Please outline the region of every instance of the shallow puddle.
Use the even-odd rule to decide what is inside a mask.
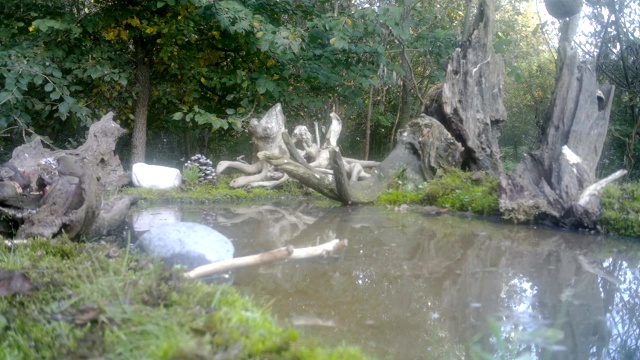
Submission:
[[[483,354],[508,359],[528,354],[540,359],[638,358],[640,351],[640,292],[640,245],[629,240],[513,225],[448,215],[434,215],[428,209],[412,208],[404,211],[372,206],[328,208],[314,208],[303,202],[299,204],[244,207],[180,206],[150,209],[166,218],[207,224],[232,239],[238,257],[289,245],[300,247],[316,245],[335,238],[348,239],[349,246],[334,258],[292,261],[236,271],[234,283],[238,290],[268,307],[281,322],[294,326],[305,338],[329,345],[346,344],[356,345],[375,357],[393,359],[445,359],[482,358]],[[175,217],[166,214],[167,208],[175,213]]]

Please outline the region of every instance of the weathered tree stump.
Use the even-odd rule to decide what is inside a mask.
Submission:
[[[77,149],[72,150],[52,151],[44,148],[41,140],[38,139],[14,149],[12,158],[9,162],[34,179],[39,176],[44,162],[58,163],[54,168],[57,173],[46,194],[38,201],[40,195],[24,194],[20,198],[24,204],[34,203],[35,206],[15,206],[15,202],[0,202],[0,214],[21,224],[15,237],[19,239],[38,237],[51,238],[64,231],[71,239],[83,235],[105,233],[109,231],[108,226],[117,226],[116,220],[123,221],[134,199],[117,199],[110,203],[102,203],[101,194],[106,190],[113,190],[129,182],[118,157],[114,153],[117,141],[125,132],[113,119],[113,113],[109,113],[90,127],[87,141]],[[103,204],[107,212],[99,216]],[[103,218],[98,226],[95,220]]]
[[[594,60],[580,62],[578,52],[574,49],[570,49],[570,37],[563,33],[560,49],[559,77],[556,82],[556,87],[552,102],[551,114],[542,141],[535,150],[526,156],[513,174],[501,178],[502,193],[500,200],[500,207],[505,216],[520,222],[534,220],[545,221],[564,226],[593,228],[599,215],[599,204],[596,195],[603,186],[588,187],[596,182],[596,170],[606,135],[614,90],[614,86],[607,84],[601,85],[597,83]],[[621,172],[606,181],[607,183],[625,174]],[[570,22],[579,21],[579,17],[573,17]],[[568,24],[565,29],[573,28]]]
[[[499,127],[506,119],[506,112],[502,99],[502,78],[504,74],[504,64],[500,56],[495,53],[493,46],[493,36],[495,29],[495,6],[492,0],[482,0],[479,5],[474,22],[475,26],[468,39],[465,39],[455,51],[448,65],[445,84],[430,91],[424,112],[440,121],[445,127],[464,148],[463,159],[463,167],[473,170],[483,170],[498,177],[503,171],[498,144]]]

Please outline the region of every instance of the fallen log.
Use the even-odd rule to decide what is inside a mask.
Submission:
[[[347,245],[347,239],[336,239],[320,245],[309,247],[296,249],[291,246],[284,247],[259,254],[229,259],[213,263],[198,267],[186,273],[185,276],[189,278],[203,278],[215,274],[239,268],[264,264],[287,259],[303,259],[321,256],[326,257],[343,248]]]

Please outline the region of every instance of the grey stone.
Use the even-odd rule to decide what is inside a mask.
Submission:
[[[162,259],[170,265],[182,265],[190,269],[210,263],[233,258],[234,252],[234,246],[228,238],[210,227],[201,224],[186,222],[177,222],[162,225],[152,228],[139,239],[136,246],[151,255]]]

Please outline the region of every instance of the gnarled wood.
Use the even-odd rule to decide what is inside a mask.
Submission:
[[[463,166],[473,170],[483,170],[497,176],[503,173],[498,144],[499,126],[507,118],[502,99],[502,79],[504,72],[504,64],[500,56],[496,54],[493,48],[493,34],[495,30],[495,11],[494,0],[481,0],[474,23],[476,25],[468,39],[464,39],[460,46],[455,50],[447,69],[446,80],[440,91],[436,90],[429,94],[425,110],[426,114],[432,116],[442,123],[445,127],[464,148]]]
[[[285,129],[286,118],[283,113],[281,104],[279,103],[270,108],[260,121],[254,118],[250,121],[249,130],[257,153],[265,151],[288,156],[288,152],[284,144],[280,135]],[[221,161],[216,167],[216,173],[219,174],[227,168],[234,168],[249,174],[256,174],[249,176],[242,176],[231,181],[230,186],[236,188],[247,186],[253,183],[260,183],[273,184],[272,180],[276,177],[280,180],[282,177],[271,173],[271,167],[262,160],[258,161],[250,165],[243,162],[235,161]]]
[[[505,216],[519,221],[542,220],[565,226],[592,227],[600,204],[591,204],[589,211],[585,211],[586,207],[579,204],[582,192],[597,180],[595,173],[606,135],[614,90],[614,86],[607,84],[599,85],[596,78],[594,59],[580,62],[578,52],[570,47],[571,37],[563,34],[560,49],[559,77],[556,82],[556,87],[552,103],[552,109],[543,139],[536,150],[527,155],[513,174],[501,178],[502,193],[500,200],[500,207]],[[579,17],[573,17],[568,22],[577,22]],[[571,31],[572,25],[568,24],[565,31]]]
[[[416,183],[421,183],[426,179],[433,177],[437,169],[441,169],[459,166],[462,147],[434,118],[423,116],[409,123],[405,129],[397,134],[396,146],[389,156],[379,164],[377,171],[365,180],[355,181],[357,170],[351,169],[352,173],[349,178],[347,167],[352,166],[345,162],[336,146],[327,150],[331,161],[331,169],[335,180],[315,168],[310,169],[290,159],[274,154],[265,152],[260,153],[260,157],[298,181],[328,197],[346,204],[359,204],[373,202],[387,189],[390,183],[403,170],[406,178]]]
[[[71,238],[90,234],[101,209],[101,193],[106,190],[113,190],[129,182],[118,157],[114,152],[117,141],[125,132],[113,119],[113,113],[108,113],[90,127],[86,142],[75,150],[51,151],[43,147],[41,140],[37,139],[14,149],[11,162],[34,179],[41,175],[43,162],[58,163],[51,170],[58,173],[46,194],[38,203],[39,195],[30,194],[24,198],[32,201],[24,204],[25,208],[37,210],[19,210],[4,208],[4,204],[0,205],[0,212],[21,224],[15,237],[23,239],[36,236],[50,238],[63,231]],[[113,220],[104,225],[115,224],[115,220],[123,221],[129,207],[118,206],[110,209],[108,216]],[[107,227],[102,227],[103,231],[108,231]],[[31,203],[36,205],[31,208]]]

